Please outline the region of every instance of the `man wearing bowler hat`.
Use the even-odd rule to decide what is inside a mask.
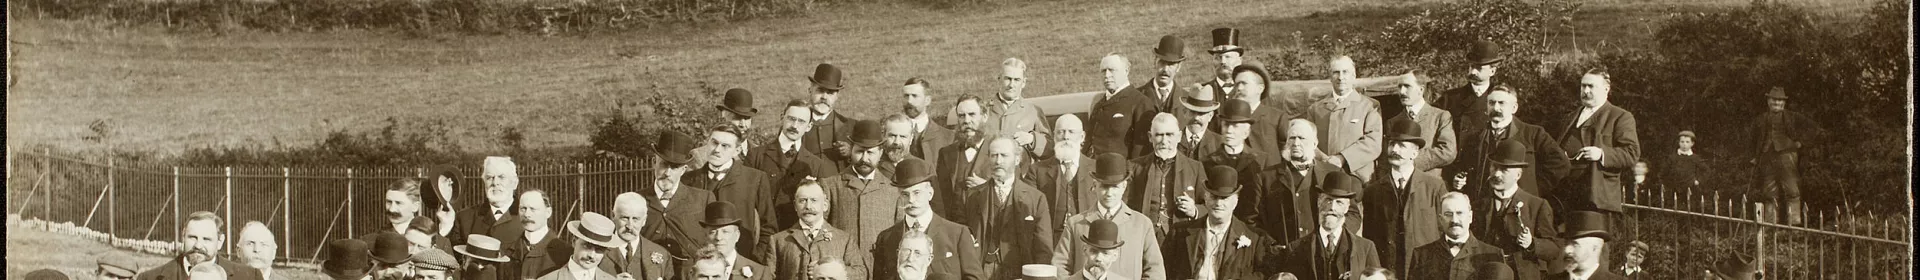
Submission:
[[[881,171],[879,167],[883,142],[879,123],[871,120],[862,120],[855,123],[852,141],[855,149],[847,168],[843,168],[837,176],[818,180],[817,185],[826,197],[822,205],[830,205],[830,211],[820,211],[819,216],[847,233],[842,239],[851,240],[861,248],[872,248],[881,232],[896,223],[900,214],[901,195],[893,183],[893,175]],[[797,192],[795,200],[798,221],[805,224],[809,212],[803,209]],[[775,236],[769,243],[779,244],[787,241]],[[865,279],[863,272],[855,279]],[[865,263],[859,263],[859,267],[865,268]],[[802,188],[809,183],[801,183]],[[899,168],[896,163],[895,172]]]
[[[1422,135],[1422,127],[1412,119],[1405,115],[1387,120],[1386,145],[1382,159],[1383,168],[1374,181],[1367,183],[1362,198],[1362,234],[1379,243],[1378,249],[1386,268],[1396,271],[1407,272],[1409,259],[1414,248],[1440,239],[1441,231],[1438,220],[1432,218],[1436,216],[1436,203],[1448,191],[1439,177],[1420,171],[1417,164],[1426,142]]]
[[[1561,260],[1563,248],[1559,245],[1553,208],[1545,199],[1521,189],[1519,181],[1527,165],[1527,147],[1516,140],[1509,139],[1496,146],[1489,162],[1494,169],[1490,178],[1492,195],[1476,202],[1473,212],[1477,214],[1474,236],[1483,237],[1486,242],[1502,249],[1517,278],[1522,280],[1543,279],[1543,275],[1558,268],[1550,267],[1552,262]]]
[[[1772,87],[1767,94],[1767,111],[1756,117],[1747,131],[1752,142],[1749,147],[1752,152],[1750,162],[1758,165],[1761,179],[1759,189],[1767,196],[1773,198],[1776,207],[1784,206],[1784,212],[1784,219],[1788,225],[1799,225],[1802,221],[1800,200],[1798,155],[1805,144],[1813,143],[1826,133],[1821,124],[1801,113],[1787,110],[1788,94],[1784,88]]]
[[[850,150],[848,139],[852,133],[850,125],[855,121],[835,110],[840,91],[844,88],[841,69],[832,64],[822,63],[817,66],[812,77],[810,77],[812,98],[811,113],[808,118],[814,127],[804,135],[803,148],[810,152],[821,155],[834,162],[844,162]]]
[[[1254,128],[1253,108],[1244,100],[1228,100],[1219,115],[1218,121],[1222,123],[1220,140],[1210,153],[1198,158],[1206,166],[1228,166],[1239,172],[1235,178],[1244,178],[1245,185],[1255,187],[1244,191],[1245,195],[1240,195],[1233,214],[1238,218],[1249,221],[1258,221],[1261,200],[1265,194],[1265,190],[1260,187],[1263,182],[1259,182],[1261,170],[1268,166],[1265,155],[1249,146],[1249,138]]]
[[[1125,246],[1113,251],[1118,260],[1107,260],[1099,264],[1108,275],[1128,279],[1147,279],[1154,280],[1167,279],[1166,268],[1154,222],[1148,215],[1133,210],[1126,202],[1128,195],[1131,163],[1118,153],[1107,153],[1095,157],[1090,176],[1085,179],[1094,181],[1098,184],[1091,191],[1098,193],[1098,204],[1068,218],[1065,223],[1065,228],[1054,243],[1051,264],[1059,268],[1062,275],[1077,275],[1100,260],[1094,257],[1097,250],[1080,241],[1092,234],[1091,224],[1108,221],[1118,227],[1119,232],[1115,238],[1125,242]]]
[[[618,278],[598,268],[599,264],[605,260],[607,251],[625,246],[626,242],[615,235],[615,225],[611,220],[600,214],[592,212],[584,212],[579,220],[567,222],[566,227],[571,237],[571,254],[564,265],[536,279],[543,280],[613,280]]]
[[[605,260],[601,261],[599,268],[618,277],[624,277],[642,280],[657,280],[676,279],[676,263],[665,247],[643,236],[644,229],[652,215],[644,197],[638,193],[626,192],[615,196],[612,212],[615,225],[615,235],[625,243],[608,251]]]
[[[374,264],[370,254],[371,246],[362,239],[342,238],[328,242],[325,261],[321,264],[321,272],[334,280],[350,280],[369,279],[369,272]],[[185,274],[183,273],[177,278],[186,279]],[[488,279],[486,278],[462,278],[466,279]],[[140,279],[150,279],[144,277]]]
[[[1127,270],[1115,270],[1114,264],[1124,259],[1121,252],[1123,246],[1130,242],[1120,238],[1120,229],[1112,220],[1097,220],[1089,223],[1087,234],[1075,238],[1089,249],[1088,258],[1085,265],[1076,266],[1082,268],[1071,271],[1067,278],[1083,280],[1131,280],[1140,279],[1130,277],[1131,271]]]
[[[933,168],[922,160],[908,159],[899,164],[892,184],[900,189],[904,214],[901,221],[883,231],[877,239],[872,254],[877,268],[898,268],[904,236],[917,235],[925,236],[931,244],[931,258],[929,266],[924,268],[930,274],[954,274],[965,280],[975,280],[988,279],[982,269],[977,242],[966,226],[944,219],[935,213],[931,203],[935,197],[931,180],[933,176]],[[876,269],[872,278],[884,280],[902,279],[896,269]]]
[[[1165,242],[1168,262],[1168,274],[1177,279],[1216,280],[1265,280],[1273,271],[1266,254],[1274,240],[1234,214],[1242,198],[1240,192],[1245,190],[1239,176],[1243,173],[1229,166],[1215,165],[1208,168],[1208,183],[1207,194],[1211,196],[1210,213],[1202,220],[1184,222],[1176,225]]]
[[[968,189],[960,219],[961,224],[966,225],[979,240],[984,272],[990,273],[989,279],[1010,279],[1018,277],[1018,265],[1052,259],[1050,254],[1053,223],[1049,205],[1045,196],[1027,182],[1017,177],[1024,152],[1015,139],[1004,137],[997,137],[989,141],[987,159],[993,163],[987,183]]]
[[[1094,208],[1100,200],[1096,181],[1092,176],[1094,160],[1090,157],[1077,152],[1051,153],[1051,158],[1039,161],[1025,169],[1027,174],[1022,176],[1048,197],[1051,208],[1051,220],[1065,222],[1070,215],[1077,214]],[[1080,118],[1071,114],[1058,116],[1054,126],[1054,151],[1079,151],[1085,142],[1085,133]],[[1065,232],[1064,223],[1050,225],[1055,236],[1047,237],[1055,239]]]
[[[1454,127],[1461,130],[1462,134],[1466,131],[1484,129],[1489,111],[1487,95],[1493,88],[1492,80],[1497,72],[1500,63],[1505,59],[1501,47],[1492,41],[1483,39],[1474,41],[1465,55],[1468,81],[1467,85],[1441,92],[1434,106],[1455,114]]]
[[[1556,273],[1546,279],[1597,280],[1624,280],[1625,278],[1601,266],[1605,242],[1612,237],[1606,229],[1610,219],[1608,214],[1595,211],[1576,211],[1570,213],[1560,237],[1568,241],[1564,249],[1565,270]]]
[[[1166,35],[1161,37],[1153,51],[1157,60],[1156,75],[1146,84],[1136,89],[1147,97],[1153,113],[1168,113],[1180,116],[1186,114],[1185,110],[1180,109],[1180,104],[1185,97],[1189,95],[1185,87],[1177,86],[1174,80],[1180,70],[1180,64],[1188,56],[1184,42],[1174,35]]]
[[[1210,31],[1213,45],[1208,51],[1219,64],[1214,79],[1202,85],[1202,91],[1209,91],[1216,96],[1224,97],[1231,93],[1235,92],[1237,86],[1233,79],[1233,69],[1241,65],[1246,49],[1240,45],[1240,33],[1238,29],[1232,28],[1217,28]]]
[[[745,89],[733,88],[726,91],[721,103],[717,106],[716,119],[726,120],[725,124],[733,126],[735,130],[743,132],[750,131],[753,117],[757,112],[753,102],[753,93]],[[744,134],[741,143],[737,148],[738,156],[744,160],[753,146]],[[714,147],[702,146],[695,150],[693,154],[708,154]],[[706,161],[702,158],[696,158],[696,165]]]
[[[1295,275],[1300,279],[1317,280],[1345,279],[1359,279],[1363,270],[1381,266],[1377,250],[1373,242],[1345,228],[1353,200],[1359,193],[1362,183],[1357,177],[1337,173],[1326,176],[1322,183],[1317,205],[1317,230],[1289,243],[1283,258],[1294,264],[1282,269]]]
[[[660,215],[649,215],[641,231],[646,239],[656,241],[677,259],[692,259],[694,251],[706,245],[705,232],[695,223],[702,218],[705,205],[715,200],[713,193],[708,190],[689,186],[681,179],[696,167],[689,164],[694,156],[689,151],[697,144],[691,137],[681,132],[668,130],[662,132],[653,144],[655,155],[652,159],[652,182],[649,187],[639,192],[650,211]]]
[[[798,220],[795,226],[774,234],[769,242],[772,270],[768,272],[776,280],[810,280],[809,272],[821,268],[816,265],[832,260],[839,263],[840,280],[866,280],[870,255],[860,243],[860,236],[828,223],[829,209],[840,204],[857,203],[853,201],[837,201],[829,197],[826,186],[816,183],[803,183],[796,189],[795,201]],[[877,209],[882,205],[897,205],[897,201],[871,204]],[[873,122],[864,119],[862,124]],[[884,186],[871,186],[878,189]]]
[[[1047,125],[1045,121],[1046,113],[1039,107],[1023,99],[1024,89],[1028,85],[1027,64],[1018,58],[1008,58],[1001,63],[1002,74],[998,79],[1004,87],[995,98],[989,98],[984,104],[986,123],[991,134],[1014,139],[1020,147],[1026,158],[1041,156],[1047,148]]]
[[[1440,168],[1452,163],[1457,156],[1456,134],[1453,122],[1454,116],[1447,110],[1435,107],[1428,103],[1425,91],[1428,80],[1422,75],[1414,71],[1410,71],[1399,76],[1397,94],[1382,96],[1382,117],[1389,121],[1395,118],[1404,117],[1414,120],[1420,130],[1420,136],[1425,142],[1413,164],[1417,172],[1427,173],[1436,177],[1442,176]]]
[[[1180,103],[1184,109],[1179,109],[1185,114],[1176,114],[1180,119],[1183,126],[1183,135],[1178,150],[1184,155],[1206,162],[1205,159],[1220,149],[1222,135],[1218,131],[1218,125],[1219,114],[1214,114],[1223,106],[1216,99],[1214,93],[1210,90],[1201,89],[1192,92],[1187,96],[1182,98]]]
[[[1134,184],[1129,187],[1129,206],[1139,209],[1156,221],[1155,233],[1162,236],[1172,223],[1198,219],[1205,214],[1200,211],[1201,198],[1196,192],[1205,186],[1205,167],[1197,160],[1179,154],[1177,148],[1180,137],[1176,117],[1167,113],[1159,113],[1153,117],[1149,133],[1153,148],[1150,153],[1132,160],[1135,170],[1140,170],[1128,181]]]
[[[707,154],[697,156],[706,157],[706,164],[680,176],[680,181],[687,185],[713,192],[715,199],[744,207],[748,212],[741,213],[744,222],[742,240],[739,248],[750,258],[763,261],[767,259],[765,249],[760,246],[776,231],[775,200],[775,187],[768,182],[769,176],[759,170],[736,163],[734,154],[744,138],[742,133],[731,126],[723,125],[710,129],[707,134],[706,145],[715,149]]]
[[[1501,262],[1483,262],[1476,266],[1474,280],[1515,280],[1515,275],[1513,269],[1505,263]]]
[[[509,279],[518,279],[518,276],[502,277],[500,267],[512,259],[501,250],[501,242],[489,236],[474,234],[465,238],[467,243],[454,246],[453,250],[465,257],[461,259],[466,261],[459,270],[457,279],[480,280]]]
[[[1437,217],[1439,221],[1438,227],[1443,233],[1442,239],[1421,245],[1410,252],[1408,267],[1403,273],[1410,279],[1470,280],[1487,279],[1475,277],[1475,273],[1491,273],[1491,271],[1480,271],[1479,263],[1499,263],[1511,280],[1511,270],[1505,267],[1502,250],[1489,244],[1473,235],[1471,229],[1475,221],[1470,199],[1467,195],[1457,192],[1449,192],[1442,195],[1438,201],[1437,214],[1429,218]]]
[[[411,255],[409,251],[409,244],[405,237],[399,233],[385,232],[379,232],[363,238],[371,241],[372,247],[371,252],[376,264],[372,273],[375,279],[411,279],[411,268],[409,262]]]
[[[771,269],[761,263],[746,257],[740,249],[739,245],[745,234],[741,225],[745,222],[736,206],[726,201],[717,201],[706,205],[705,218],[699,223],[708,230],[709,245],[715,249],[719,259],[725,264],[726,270],[736,275],[733,279],[748,280],[762,280],[771,279]]]

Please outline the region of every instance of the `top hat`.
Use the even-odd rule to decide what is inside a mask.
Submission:
[[[1242,186],[1239,181],[1238,176],[1238,172],[1232,167],[1224,165],[1216,165],[1206,168],[1207,188],[1207,192],[1216,197],[1225,197],[1230,196],[1240,190]]]
[[[1181,104],[1189,110],[1197,112],[1211,112],[1221,107],[1221,104],[1216,99],[1212,90],[1200,90],[1193,92],[1188,96],[1184,97]]]
[[[669,130],[661,133],[654,145],[654,151],[661,159],[669,163],[677,165],[689,163],[693,159],[692,151],[697,145],[692,137],[681,132]]]
[[[1160,61],[1164,62],[1175,63],[1183,61],[1187,56],[1184,43],[1178,37],[1171,35],[1167,35],[1160,38],[1158,45],[1154,48],[1154,52]]]
[[[1585,237],[1598,237],[1601,239],[1613,239],[1613,235],[1607,233],[1607,214],[1591,211],[1575,211],[1567,216],[1565,227],[1560,232],[1560,238],[1564,238],[1568,240]]]
[[[1213,46],[1208,52],[1215,54],[1237,51],[1244,52],[1244,50],[1240,45],[1240,39],[1239,30],[1232,28],[1218,28],[1211,31]]]
[[[1103,249],[1115,249],[1122,246],[1126,243],[1118,238],[1118,226],[1111,219],[1100,219],[1090,222],[1088,234],[1081,239],[1094,248]]]
[[[1338,198],[1353,198],[1358,194],[1361,184],[1360,180],[1352,175],[1344,173],[1334,173],[1326,176],[1322,181],[1322,193]]]
[[[838,91],[843,88],[841,70],[832,64],[822,63],[817,66],[812,77],[808,78],[816,88]]]
[[[1127,177],[1131,175],[1129,170],[1131,163],[1122,155],[1115,153],[1104,153],[1095,157],[1095,168],[1092,174],[1096,181],[1103,186],[1116,185],[1126,181]]]
[[[742,221],[736,216],[734,204],[724,201],[715,201],[706,205],[704,213],[706,217],[699,223],[706,228],[717,228],[732,225],[737,225]]]
[[[25,275],[24,279],[31,280],[66,280],[70,279],[69,276],[62,272],[52,269],[43,269],[39,270],[33,271]]]
[[[1506,263],[1497,261],[1491,261],[1489,262],[1483,262],[1477,265],[1475,271],[1476,279],[1489,280],[1511,280],[1515,279],[1514,271]]]
[[[135,261],[127,254],[116,251],[109,251],[97,261],[99,270],[110,276],[129,278],[135,277],[140,269]]]
[[[911,187],[918,184],[930,181],[933,176],[932,168],[923,160],[918,158],[908,158],[896,163],[893,174],[893,182],[894,186],[902,188]]]
[[[501,245],[500,241],[490,236],[479,234],[470,234],[466,240],[466,244],[454,246],[453,250],[458,253],[462,254],[474,259],[500,263],[508,262],[511,259],[500,251]]]
[[[1478,40],[1473,43],[1467,55],[1467,60],[1475,66],[1498,63],[1504,60],[1501,47],[1493,42],[1488,40]]]
[[[1057,268],[1049,264],[1029,264],[1021,266],[1022,275],[1021,279],[1028,280],[1052,280],[1057,279]]]
[[[1220,121],[1228,123],[1249,122],[1253,121],[1253,109],[1248,101],[1237,99],[1229,99],[1224,104],[1220,113],[1217,117]]]
[[[1763,273],[1760,263],[1754,261],[1746,255],[1736,253],[1728,259],[1722,261],[1713,268],[1714,273],[1724,279],[1743,280],[1759,279]]]
[[[437,249],[432,249],[413,256],[412,260],[415,268],[427,270],[442,271],[450,271],[459,268],[458,264],[452,255]]]
[[[1402,115],[1389,119],[1386,125],[1386,139],[1388,143],[1400,141],[1409,141],[1414,142],[1422,147],[1426,146],[1426,142],[1422,136],[1423,132],[1421,127],[1408,115],[1402,114]]]
[[[885,133],[880,122],[875,120],[859,120],[854,124],[852,132],[849,138],[853,144],[863,149],[881,146],[885,137]]]
[[[749,90],[738,88],[734,88],[728,90],[722,100],[722,104],[716,106],[718,109],[730,112],[736,115],[744,117],[750,117],[757,113],[757,109],[754,108],[753,95]]]
[[[1508,139],[1500,142],[1494,149],[1490,160],[1495,166],[1504,167],[1523,167],[1529,165],[1527,156],[1528,150],[1525,146],[1516,140],[1512,139]]]
[[[1781,87],[1771,87],[1766,96],[1767,98],[1772,99],[1780,99],[1784,100],[1788,99],[1785,89]]]
[[[397,264],[406,262],[410,257],[409,250],[409,243],[402,234],[391,232],[381,232],[372,236],[372,258],[382,264]]]
[[[373,264],[369,251],[371,246],[362,240],[350,238],[344,238],[332,241],[327,244],[327,257],[321,266],[323,273],[335,279],[359,279],[365,277]]]
[[[626,245],[619,237],[614,236],[615,226],[612,220],[600,214],[593,212],[584,212],[579,220],[567,222],[567,227],[568,231],[581,240],[592,245],[611,248],[622,247]]]

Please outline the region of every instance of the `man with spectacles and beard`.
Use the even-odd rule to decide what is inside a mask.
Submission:
[[[187,279],[188,273],[192,268],[210,263],[224,269],[228,280],[261,280],[262,276],[259,271],[240,263],[218,258],[218,253],[224,244],[226,236],[220,233],[224,223],[223,219],[211,212],[199,211],[191,213],[182,223],[179,234],[180,240],[177,255],[173,260],[137,275],[135,279],[146,280],[171,279]]]
[[[652,158],[653,182],[649,188],[640,192],[650,210],[663,215],[651,215],[643,228],[643,237],[658,242],[677,259],[692,259],[696,250],[705,246],[704,234],[695,223],[701,218],[706,204],[716,201],[713,194],[707,190],[691,187],[682,183],[681,178],[693,168],[690,164],[693,157],[689,152],[697,143],[685,134],[675,131],[664,131],[653,144],[656,155]]]

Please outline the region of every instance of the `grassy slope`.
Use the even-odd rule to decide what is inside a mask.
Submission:
[[[97,268],[97,256],[114,249],[103,243],[27,228],[9,225],[6,230],[6,279],[17,279],[32,271],[49,268],[59,270],[76,279],[90,279]],[[122,250],[133,257],[141,267],[153,267],[171,260],[167,257]],[[320,273],[313,271],[285,268],[276,269],[276,274],[284,273],[291,279],[326,279]]]
[[[444,121],[462,146],[487,150],[502,128],[519,127],[533,146],[583,146],[591,129],[587,115],[607,112],[633,92],[685,95],[701,93],[702,83],[711,88],[743,87],[757,92],[762,120],[772,120],[777,105],[804,93],[814,64],[829,61],[846,70],[848,87],[841,106],[854,117],[872,118],[895,109],[899,82],[916,75],[935,81],[936,108],[949,107],[956,94],[987,94],[996,91],[997,62],[1007,57],[1021,57],[1031,64],[1029,95],[1098,90],[1097,57],[1115,51],[1135,59],[1134,81],[1146,80],[1152,46],[1159,35],[1178,34],[1195,50],[1207,44],[1207,29],[1224,26],[1246,28],[1248,45],[1256,50],[1284,47],[1286,34],[1297,30],[1309,35],[1378,31],[1395,15],[1418,11],[1404,3],[1363,5],[1401,8],[1375,10],[1337,1],[1254,1],[1244,0],[1099,2],[1073,0],[1006,4],[1000,7],[941,10],[888,6],[837,8],[805,17],[657,30],[589,37],[457,37],[424,40],[358,30],[306,35],[249,33],[217,37],[101,27],[94,23],[10,19],[14,54],[10,68],[18,80],[7,97],[9,144],[38,143],[78,147],[90,121],[105,119],[115,124],[113,141],[122,147],[169,152],[185,146],[283,143],[306,144],[335,129],[367,130],[390,117],[414,121]],[[1589,4],[1595,20],[1578,23],[1598,36],[1626,42],[1644,41],[1646,28],[1670,11],[1741,5],[1744,1],[1713,0],[1703,3],[1616,1]],[[1197,50],[1182,76],[1194,82],[1213,65]]]

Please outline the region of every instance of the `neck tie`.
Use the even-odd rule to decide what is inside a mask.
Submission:
[[[1396,179],[1396,183],[1399,188],[1402,189],[1406,189],[1409,187],[1408,182],[1409,180],[1406,178],[1398,178],[1400,179]]]
[[[504,211],[500,210],[494,210],[492,214],[493,218],[497,220],[501,218],[502,215],[503,217]]]

